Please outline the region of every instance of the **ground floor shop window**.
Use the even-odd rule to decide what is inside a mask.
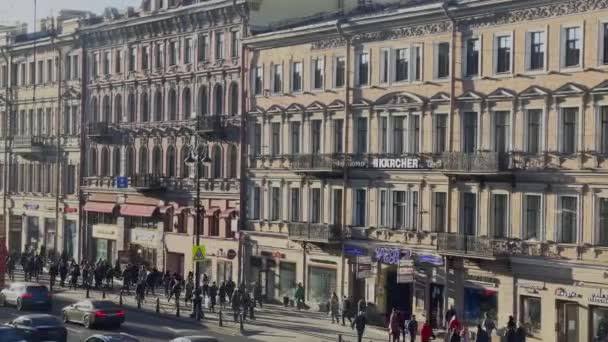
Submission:
[[[223,281],[227,281],[232,278],[232,262],[230,261],[218,261],[217,270],[217,278],[216,280],[219,284]]]
[[[529,334],[534,335],[539,334],[541,330],[541,299],[536,297],[529,297],[521,296],[520,314],[521,314],[520,320],[526,325],[526,329]]]
[[[38,217],[27,217],[27,231],[26,250],[37,252],[38,250],[40,234],[39,229],[39,221]]]
[[[591,334],[593,342],[604,342],[608,341],[608,307],[591,307]]]
[[[296,264],[288,262],[281,262],[279,265],[279,292],[280,298],[287,296],[293,298],[295,294],[296,285]]]
[[[67,220],[64,224],[63,248],[64,254],[70,256],[74,256],[75,251],[74,244],[76,240],[76,222],[72,220]]]
[[[336,290],[337,275],[335,269],[320,267],[310,266],[309,269],[308,296],[309,301],[320,303],[327,303],[331,297],[332,293]]]
[[[464,314],[464,320],[468,322],[481,322],[484,318],[486,313],[489,313],[491,318],[496,320],[497,308],[497,292],[493,290],[465,287]]]
[[[578,302],[558,301],[556,302],[557,320],[557,329],[558,337],[557,342],[579,342],[579,332],[578,325],[579,327],[578,314]]]
[[[157,267],[157,253],[156,249],[152,248],[144,247],[140,245],[134,244],[130,244],[129,249],[130,249],[129,254],[130,254],[131,262],[137,265],[144,265],[149,268]]]

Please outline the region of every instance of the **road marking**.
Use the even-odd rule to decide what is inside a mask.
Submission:
[[[75,333],[80,334],[83,332],[80,330],[75,329],[68,327],[66,327],[67,330],[72,332]]]
[[[191,331],[194,331],[194,329],[176,329],[169,327],[164,327],[173,333],[174,334],[178,334]]]

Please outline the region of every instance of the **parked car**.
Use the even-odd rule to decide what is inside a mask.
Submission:
[[[27,336],[25,333],[18,329],[7,325],[3,326],[0,326],[0,341],[5,342],[27,342]]]
[[[91,328],[99,326],[110,326],[119,327],[125,320],[125,311],[111,301],[103,300],[83,300],[62,309],[63,322],[73,322],[82,324],[87,328]]]
[[[21,311],[28,308],[41,308],[50,311],[52,308],[52,297],[46,286],[37,283],[25,282],[17,282],[11,284],[0,292],[0,306],[15,305],[17,310]]]
[[[213,337],[207,336],[187,336],[183,337],[179,337],[172,340],[169,342],[219,342],[219,340]]]
[[[6,325],[17,329],[26,335],[26,340],[35,342],[42,341],[67,342],[67,330],[61,321],[55,317],[47,314],[32,314],[20,316],[14,319]]]
[[[87,338],[84,342],[139,342],[138,339],[130,335],[123,333],[108,333],[106,334],[99,334],[93,335]]]

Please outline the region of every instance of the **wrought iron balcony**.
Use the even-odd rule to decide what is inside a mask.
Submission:
[[[153,190],[162,188],[162,184],[160,175],[150,174],[136,174],[129,178],[129,187],[140,191]]]
[[[451,255],[456,255],[486,258],[493,258],[498,254],[494,247],[492,240],[486,237],[473,236],[458,234],[443,233],[438,234],[437,243],[437,248],[440,253]]]
[[[223,116],[215,115],[207,115],[205,116],[199,116],[197,119],[197,126],[196,128],[199,133],[209,134],[213,133],[220,134],[226,126],[226,121]]]
[[[330,224],[313,223],[295,222],[290,222],[288,225],[288,237],[290,240],[310,242],[329,243],[338,242],[340,239],[339,231],[336,225]]]
[[[102,122],[93,122],[87,124],[87,128],[86,129],[87,135],[91,138],[103,139],[111,137],[111,128],[109,124],[110,123]]]
[[[509,155],[505,153],[491,152],[475,152],[471,153],[459,152],[447,152],[442,155],[442,161],[444,172],[449,173],[486,174],[490,174],[508,171],[510,167],[509,162]]]
[[[31,155],[44,153],[46,151],[44,138],[40,137],[24,136],[17,136],[13,138],[12,146],[14,153],[22,155]]]
[[[305,173],[332,173],[341,172],[344,167],[344,159],[343,155],[337,154],[303,154],[301,155],[292,155],[289,157],[290,161],[290,168],[295,171]]]

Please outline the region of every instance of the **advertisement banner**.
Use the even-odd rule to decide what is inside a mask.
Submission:
[[[397,274],[397,283],[413,283],[414,281],[414,269],[413,260],[407,260],[403,259],[399,261],[399,262]]]
[[[357,258],[356,271],[356,275],[357,279],[360,279],[369,278],[373,277],[372,268],[372,262],[371,257],[367,256],[358,256]]]

